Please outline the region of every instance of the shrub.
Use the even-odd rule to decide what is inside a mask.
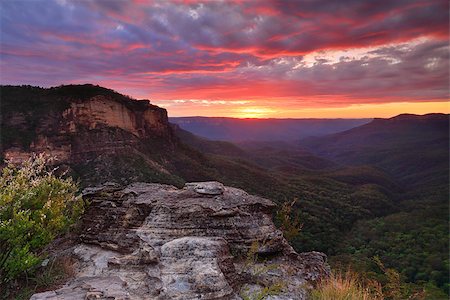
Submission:
[[[384,285],[384,290],[387,298],[396,300],[399,299],[404,299],[404,293],[401,291],[404,289],[404,285],[402,281],[399,272],[394,269],[390,268],[386,268],[378,256],[375,256],[373,259],[377,265],[383,272],[386,277],[387,281]]]
[[[277,211],[276,215],[275,220],[279,225],[282,231],[285,238],[289,241],[291,241],[298,236],[303,225],[300,222],[298,213],[294,215],[292,212],[294,206],[298,199],[295,199],[291,202],[285,202],[281,204],[281,208]]]
[[[315,290],[312,291],[311,295],[311,299],[316,300],[327,300],[331,299],[336,300],[379,300],[384,299],[382,293],[380,284],[375,281],[370,281],[364,284],[356,274],[350,271],[343,273],[334,273],[327,279],[322,281]]]
[[[48,169],[49,158],[44,155],[34,155],[20,166],[16,166],[10,163],[2,170],[0,181],[0,284],[4,284],[15,278],[20,274],[28,271],[40,262],[40,251],[59,234],[68,228],[81,214],[83,210],[83,203],[80,197],[75,196],[78,190],[77,184],[70,178],[62,178],[55,175],[53,170]]]

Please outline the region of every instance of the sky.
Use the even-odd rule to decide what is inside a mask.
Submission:
[[[403,113],[449,112],[449,0],[267,0],[192,1],[98,0],[0,0],[0,84],[28,84],[46,87],[64,84],[91,83],[110,88],[138,99],[146,99],[167,109],[170,116],[204,116],[310,118],[347,118],[388,117]]]

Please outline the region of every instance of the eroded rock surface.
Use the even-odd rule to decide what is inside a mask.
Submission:
[[[33,295],[32,299],[174,299],[241,299],[242,295],[256,295],[265,287],[278,287],[278,292],[269,299],[306,299],[307,287],[330,272],[324,255],[316,252],[297,254],[272,223],[271,214],[274,204],[269,200],[250,195],[239,189],[224,186],[216,182],[189,183],[182,189],[160,184],[136,183],[126,187],[110,184],[84,190],[84,196],[91,204],[82,221],[82,232],[77,243],[61,252],[76,259],[75,276],[60,289]],[[249,257],[248,252],[256,254]]]

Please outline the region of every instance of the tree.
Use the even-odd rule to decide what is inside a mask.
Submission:
[[[78,186],[71,178],[62,178],[54,174],[54,170],[49,170],[48,164],[51,160],[43,154],[34,155],[20,166],[16,166],[10,163],[3,168],[0,179],[0,284],[6,283],[20,274],[27,271],[40,262],[39,252],[60,233],[67,229],[69,225],[76,221],[83,211],[84,206],[81,197],[77,196]]]

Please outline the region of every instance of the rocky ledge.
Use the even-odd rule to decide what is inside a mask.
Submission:
[[[270,200],[250,195],[239,189],[224,186],[217,182],[187,183],[183,189],[161,184],[137,183],[125,187],[109,184],[84,190],[83,196],[90,204],[81,224],[82,230],[77,242],[55,254],[75,262],[72,266],[74,275],[62,288],[33,295],[31,299],[233,299],[252,299],[265,294],[270,295],[268,299],[307,299],[307,288],[330,273],[324,254],[316,252],[297,254],[274,225],[271,219],[271,212],[275,205]]]

